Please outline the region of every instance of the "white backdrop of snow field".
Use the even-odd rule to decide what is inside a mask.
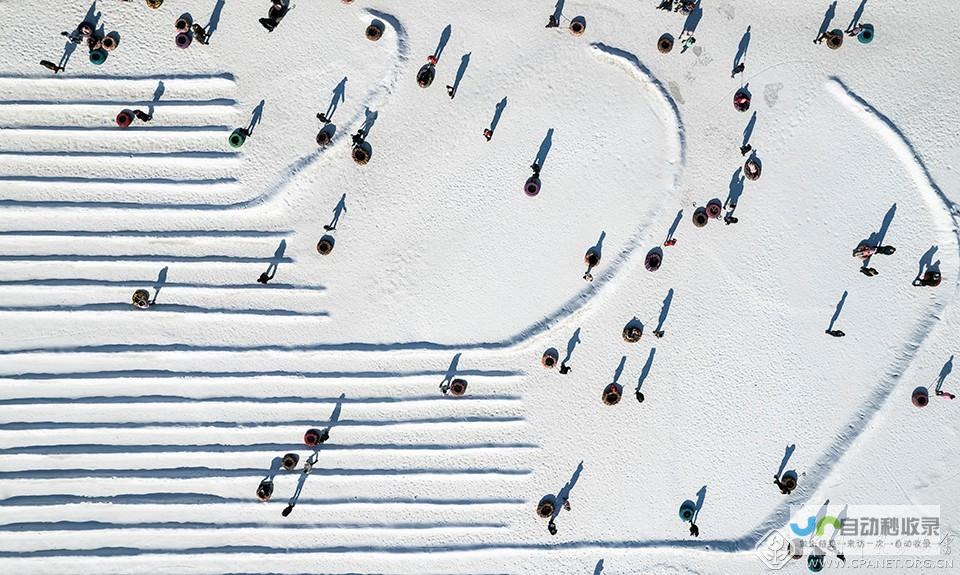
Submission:
[[[28,5],[1,3],[0,20],[9,39],[0,49],[0,573],[763,573],[753,544],[786,521],[791,502],[941,505],[945,534],[959,535],[957,404],[935,398],[923,411],[910,405],[911,390],[932,384],[958,344],[960,98],[950,79],[957,74],[956,3],[867,1],[860,21],[874,23],[878,38],[866,47],[849,38],[838,52],[812,42],[830,3],[701,0],[693,50],[660,54],[655,40],[684,28],[684,16],[655,10],[656,1],[566,2],[562,14],[587,19],[583,37],[543,27],[555,2],[352,2],[299,0],[272,34],[260,27],[268,1],[168,0],[156,11],[138,0],[97,2],[104,30],[120,33],[120,46],[97,68],[81,45],[57,76],[36,64],[59,59],[66,38],[91,7],[86,1],[31,0]],[[256,499],[256,486],[283,452],[311,453],[300,441],[306,428],[327,426],[332,431],[290,517],[279,514],[298,485],[298,473],[279,473],[271,502]],[[541,496],[560,491],[583,462],[554,537],[533,511]],[[739,193],[735,225],[692,226],[693,208]],[[865,278],[850,251],[887,223],[884,241],[898,250],[871,260],[881,274]],[[731,66],[748,26],[744,81],[754,96],[749,113],[734,111]],[[174,22],[184,12],[213,29],[209,45],[174,46]],[[771,482],[787,444],[797,444],[788,466],[800,473],[799,489],[785,498]],[[764,165],[760,180],[742,182],[740,144],[755,112],[750,141]],[[343,81],[333,143],[319,149],[317,119]],[[676,509],[706,486],[697,538],[691,538]],[[350,160],[350,135],[369,122],[373,159],[363,167]],[[910,286],[925,253],[938,262],[945,281],[936,289]],[[545,348],[565,350],[579,329],[567,376],[539,366]],[[644,270],[643,256],[662,242],[681,210],[676,239],[657,272]],[[322,257],[314,247],[344,194],[334,252]],[[456,372],[469,381],[465,397],[445,397],[437,388],[457,354]],[[121,131],[113,121],[120,109],[153,107],[154,119]],[[527,198],[521,188],[535,158],[544,156],[540,196]],[[422,90],[414,75],[442,43],[435,84]],[[243,148],[232,149],[226,136],[249,122],[262,101],[260,119]],[[602,260],[585,283],[583,253],[602,236]],[[861,2],[839,0],[831,27],[845,28]],[[625,388],[623,402],[606,407],[600,393],[615,378]],[[634,317],[646,328],[639,343],[625,343],[620,330]],[[149,311],[128,305],[138,287],[158,295]],[[372,43],[362,33],[374,17],[385,23],[384,38]],[[490,142],[482,134],[503,98],[507,101]],[[844,339],[823,334],[845,292],[836,326]],[[466,62],[455,99],[444,91]],[[255,281],[273,263],[278,273],[267,286]]]

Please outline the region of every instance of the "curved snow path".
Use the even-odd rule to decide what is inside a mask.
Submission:
[[[662,194],[656,206],[643,215],[633,234],[602,272],[596,274],[596,279],[564,302],[550,314],[513,335],[496,341],[465,343],[441,343],[425,341],[378,343],[351,342],[322,344],[267,344],[252,346],[170,344],[166,345],[116,344],[108,346],[113,351],[158,351],[169,350],[202,352],[211,351],[366,351],[379,352],[393,350],[465,351],[470,350],[515,350],[538,344],[539,339],[560,324],[581,312],[598,300],[598,296],[615,290],[623,270],[632,259],[638,247],[649,241],[653,234],[652,223],[658,220],[677,193],[679,181],[686,163],[686,130],[677,104],[661,81],[633,53],[602,43],[592,43],[591,48],[599,57],[623,66],[636,79],[663,122],[676,137],[667,140],[673,145],[665,152],[674,169],[673,188]],[[390,92],[397,81],[408,56],[406,33],[401,23],[391,15],[374,10],[367,10],[371,14],[388,22],[397,31],[399,60],[391,76],[379,88],[372,91],[370,101],[380,102]],[[296,161],[281,179],[282,183],[254,199],[232,207],[247,207],[273,196],[299,172],[320,158],[323,150],[319,150]],[[35,348],[15,351],[30,352],[72,352],[95,351],[99,347],[77,346],[73,347]],[[343,132],[339,130],[336,141]],[[363,114],[359,111],[355,119]]]

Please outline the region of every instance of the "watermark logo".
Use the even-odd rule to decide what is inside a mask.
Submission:
[[[771,531],[760,540],[755,548],[758,555],[766,567],[773,570],[778,570],[788,563],[791,557],[790,541],[779,531]]]
[[[806,555],[809,561],[846,563],[848,557],[860,559],[878,556],[928,556],[950,554],[950,538],[941,536],[940,506],[874,505],[830,505],[828,501],[822,505],[791,506],[790,520],[781,528],[770,532],[758,541],[755,549],[761,561],[770,569],[780,569],[792,559],[801,559]]]

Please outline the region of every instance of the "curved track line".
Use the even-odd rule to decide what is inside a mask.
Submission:
[[[644,222],[638,228],[602,274],[598,273],[595,281],[571,297],[553,312],[510,337],[490,342],[458,343],[449,344],[427,341],[405,342],[393,342],[374,344],[355,342],[332,344],[233,346],[206,346],[182,344],[162,347],[179,351],[215,351],[236,352],[259,351],[359,351],[378,352],[392,350],[430,350],[434,351],[457,350],[502,350],[517,349],[536,343],[536,339],[570,317],[583,310],[611,280],[621,275],[620,270],[630,261],[633,253],[649,237],[648,223]],[[601,43],[593,43],[591,48],[600,54],[625,64],[647,86],[653,86],[660,108],[660,117],[677,137],[672,147],[672,161],[675,167],[673,193],[678,189],[678,183],[686,163],[686,131],[678,106],[661,81],[632,53]],[[388,14],[374,10],[367,10],[373,15],[386,21],[397,30],[400,49],[400,61],[394,77],[385,93],[389,93],[398,76],[407,57],[406,33],[399,21]],[[660,214],[667,204],[671,194],[664,194],[660,204],[648,214],[647,220],[652,221]],[[154,351],[163,351],[159,346],[128,346],[118,343],[114,350],[143,351],[148,348]],[[59,347],[31,351],[69,352],[83,351],[83,347]],[[309,160],[304,167],[313,161],[312,155],[300,160]]]

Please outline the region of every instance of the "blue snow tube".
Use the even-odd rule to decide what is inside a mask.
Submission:
[[[685,500],[681,505],[679,509],[679,516],[683,521],[687,522],[692,521],[695,514],[696,509],[696,505],[693,501],[689,500]]]
[[[108,55],[107,51],[101,48],[90,51],[89,59],[92,64],[97,65],[102,65],[106,60]]]
[[[861,27],[863,28],[857,37],[858,41],[862,44],[868,44],[872,42],[874,38],[874,26],[871,24],[865,24]]]

